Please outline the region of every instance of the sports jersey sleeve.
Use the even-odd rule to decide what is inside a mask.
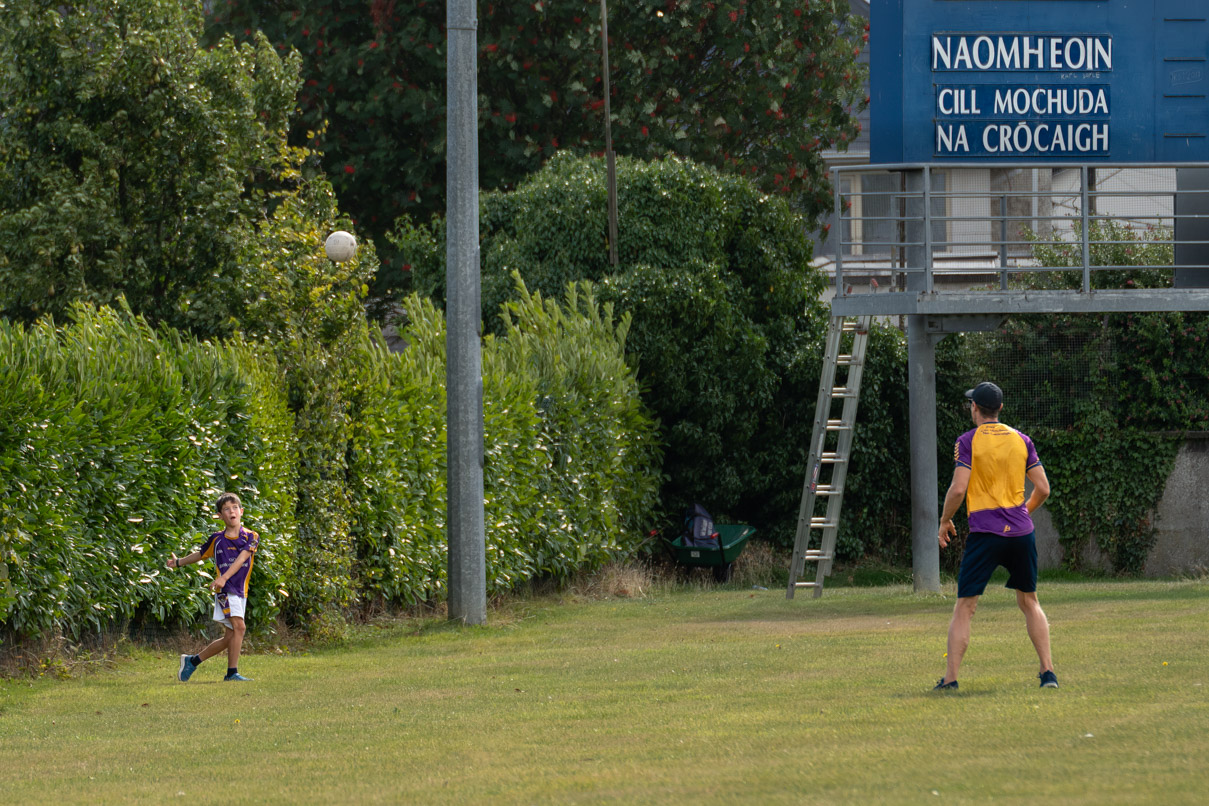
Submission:
[[[972,442],[975,431],[969,431],[957,439],[954,448],[954,460],[956,465],[968,468],[972,468]]]
[[[1034,445],[1030,437],[1022,434],[1022,436],[1027,448],[1026,471],[1041,464]]]
[[[246,530],[245,534],[241,535],[244,539],[240,550],[245,550],[254,555],[257,551],[259,546],[259,538],[257,533],[250,530]]]
[[[210,535],[197,550],[201,559],[206,559],[213,556],[215,548],[215,542],[217,538],[221,533],[216,533]]]

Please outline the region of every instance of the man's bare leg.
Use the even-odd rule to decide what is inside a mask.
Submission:
[[[970,641],[971,621],[976,609],[979,596],[958,598],[948,630],[946,671],[944,679],[946,683],[957,680],[959,669]]]
[[[1035,592],[1025,593],[1017,590],[1017,599],[1018,605],[1025,616],[1028,634],[1036,650],[1039,660],[1041,673],[1052,670],[1052,662],[1048,621],[1039,603]]]

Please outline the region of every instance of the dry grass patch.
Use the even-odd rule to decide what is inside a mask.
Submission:
[[[572,583],[568,591],[574,596],[591,599],[618,598],[642,598],[652,591],[655,585],[655,575],[651,566],[643,562],[631,560],[624,562],[611,563],[594,573]]]
[[[731,584],[741,587],[761,586],[770,588],[783,584],[787,579],[790,555],[788,551],[775,549],[770,543],[757,539],[749,540],[743,552],[736,560],[733,567]]]

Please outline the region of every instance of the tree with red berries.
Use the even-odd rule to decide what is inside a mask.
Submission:
[[[650,159],[672,153],[748,177],[765,191],[786,196],[811,219],[830,208],[831,197],[820,153],[850,143],[860,130],[852,113],[865,105],[864,68],[857,59],[868,38],[866,20],[848,15],[848,3],[831,0],[752,1],[614,0],[609,4],[610,100],[614,148],[619,154]],[[295,137],[311,136],[340,199],[364,231],[380,235],[403,213],[421,221],[444,210],[445,96],[445,4],[428,0],[328,0],[302,6],[280,0],[216,0],[209,19],[211,33],[251,37],[260,29],[281,52],[296,48],[304,62]],[[600,9],[596,3],[483,1],[479,6],[480,183],[484,189],[510,188],[560,150],[599,154],[605,148]],[[384,265],[376,292],[389,298],[404,280]]]

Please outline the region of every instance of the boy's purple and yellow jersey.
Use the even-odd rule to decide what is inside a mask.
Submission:
[[[1028,436],[1000,423],[986,423],[962,435],[955,444],[954,459],[958,465],[969,468],[970,474],[966,502],[969,528],[971,532],[984,532],[1002,535],[1027,535],[1035,529],[1025,504],[1024,485],[1027,471],[1040,463],[1034,445]]]
[[[238,538],[234,539],[227,538],[223,531],[212,534],[198,550],[202,559],[213,557],[220,576],[224,574],[244,550],[250,553],[247,562],[228,578],[222,592],[246,598],[249,584],[250,573],[259,542],[257,533],[241,527]]]

